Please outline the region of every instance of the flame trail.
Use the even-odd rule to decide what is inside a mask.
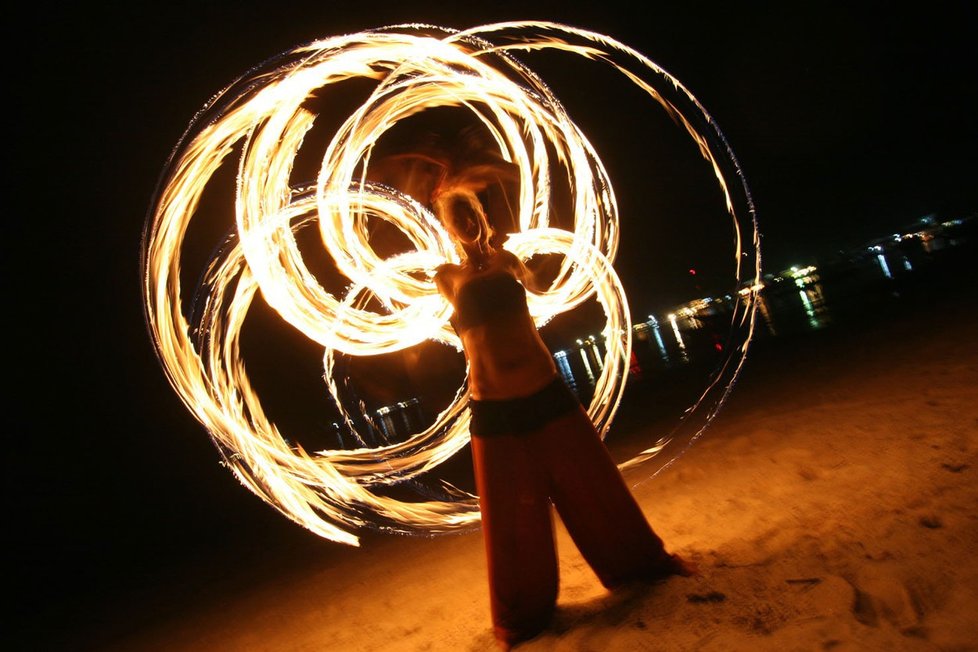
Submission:
[[[431,426],[401,442],[383,446],[309,452],[289,441],[266,414],[241,360],[241,329],[257,291],[287,324],[322,346],[326,388],[349,424],[361,407],[344,404],[336,376],[336,356],[370,356],[402,350],[431,339],[460,349],[460,342],[448,323],[452,308],[438,293],[431,279],[438,264],[460,261],[455,246],[434,215],[416,199],[369,180],[370,157],[379,138],[399,122],[432,107],[464,107],[487,129],[503,157],[519,169],[518,224],[504,246],[524,260],[543,254],[562,255],[561,268],[546,292],[528,294],[529,310],[538,326],[594,297],[604,310],[607,351],[588,412],[604,437],[623,396],[631,352],[631,322],[624,293],[613,267],[621,231],[612,184],[597,154],[544,81],[515,57],[520,52],[554,50],[603,62],[642,89],[687,132],[713,169],[734,229],[736,281],[741,281],[745,259],[756,280],[760,274],[758,235],[752,202],[736,160],[713,120],[680,82],[635,50],[603,35],[549,22],[498,23],[462,31],[427,25],[402,25],[314,41],[265,62],[215,95],[195,117],[167,162],[146,223],[143,242],[144,300],[147,325],[168,379],[184,403],[206,429],[230,469],[245,486],[296,523],[330,540],[357,545],[356,530],[369,526],[400,533],[439,533],[464,530],[478,524],[477,497],[450,487],[447,499],[407,502],[386,496],[378,488],[415,479],[450,458],[468,443],[467,398],[463,387]],[[195,315],[185,315],[181,270],[187,233],[222,162],[237,152],[234,233],[212,259],[198,288]],[[724,401],[743,363],[754,322],[754,299],[749,295],[732,318],[730,354],[683,420],[696,432],[682,436],[676,431],[622,466],[643,464],[672,440],[691,443]],[[354,78],[375,84],[366,101],[342,122],[325,147],[316,181],[299,185],[291,180],[299,151],[320,117],[307,107],[330,86]],[[344,293],[328,292],[306,265],[295,235],[306,227],[317,227],[323,248],[349,283]],[[375,252],[368,225],[378,219],[395,226],[414,249],[385,258]],[[550,213],[556,173],[570,185],[572,219],[562,221]],[[746,216],[753,232],[746,251],[740,223]],[[694,424],[691,415],[704,413],[706,420]]]

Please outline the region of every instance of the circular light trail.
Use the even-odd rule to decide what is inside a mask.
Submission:
[[[382,488],[416,480],[453,456],[469,442],[464,384],[432,425],[400,442],[363,448],[308,451],[293,443],[267,415],[241,360],[241,331],[257,291],[287,325],[322,347],[325,386],[350,428],[363,407],[343,400],[336,356],[370,356],[404,350],[430,340],[461,348],[448,322],[452,308],[436,291],[432,278],[438,264],[460,261],[457,249],[432,212],[414,198],[368,179],[374,147],[396,124],[435,106],[468,110],[496,142],[501,156],[519,169],[518,224],[504,246],[524,260],[549,253],[561,257],[560,269],[547,291],[528,294],[529,311],[539,326],[595,297],[604,312],[607,349],[588,412],[604,437],[623,396],[631,353],[631,321],[624,292],[613,267],[621,229],[612,185],[598,155],[545,83],[515,55],[547,49],[601,61],[642,89],[686,131],[713,170],[733,226],[735,283],[761,274],[757,227],[747,186],[726,141],[712,119],[681,83],[640,53],[604,35],[550,22],[493,24],[462,31],[426,25],[402,25],[315,41],[267,61],[220,92],[199,112],[168,160],[147,220],[143,242],[144,300],[147,324],[168,379],[184,403],[206,429],[230,469],[246,487],[295,522],[329,540],[357,545],[356,531],[368,526],[399,533],[440,533],[467,530],[479,523],[478,497],[449,486],[442,498],[407,501],[390,497]],[[237,156],[233,234],[209,261],[205,276],[188,302],[181,281],[183,256],[192,221],[201,217],[204,194],[229,156]],[[728,394],[746,355],[755,313],[750,293],[734,308],[727,356],[683,418],[687,432],[678,429],[621,466],[638,467],[674,441],[687,445],[698,437]],[[332,85],[353,79],[373,83],[368,99],[343,121],[323,149],[318,178],[304,184],[292,180],[296,161],[319,116],[309,108]],[[343,292],[327,291],[304,261],[296,234],[317,227],[322,246],[348,284]],[[385,257],[376,252],[369,226],[378,219],[396,228],[410,244],[411,250]],[[557,183],[569,187],[572,220],[556,218],[550,208]]]

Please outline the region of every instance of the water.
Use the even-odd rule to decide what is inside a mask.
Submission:
[[[878,321],[900,319],[903,315],[933,308],[938,301],[976,300],[975,243],[973,219],[954,226],[935,225],[903,238],[887,237],[809,267],[765,274],[763,288],[756,292],[757,308],[755,326],[748,355],[776,343],[802,343],[819,333],[869,327]],[[707,301],[700,297],[634,325],[633,356],[626,391],[612,434],[624,432],[653,427],[667,432],[699,398],[719,367],[743,341],[743,334],[732,334],[730,317],[734,302],[742,300],[737,294]],[[601,373],[605,348],[601,336],[581,333],[576,344],[553,352],[559,370],[585,404],[592,399],[595,380]],[[380,408],[376,416],[383,432],[377,436],[384,441],[403,440],[424,425],[416,397]]]
[[[816,346],[825,338],[873,328],[911,318],[919,325],[948,314],[947,308],[959,303],[978,304],[978,254],[974,219],[948,227],[937,227],[923,237],[887,238],[815,264],[811,269],[786,270],[783,274],[766,274],[764,286],[757,294],[756,324],[745,364],[766,352],[781,356],[787,348]],[[724,311],[713,308],[673,320],[663,315],[637,326],[634,348],[639,363],[637,373],[633,373],[609,440],[635,443],[625,444],[626,456],[652,444],[655,438],[677,426],[708,384],[719,364],[726,359],[730,344],[725,339],[731,321]],[[702,419],[692,430],[705,424]]]

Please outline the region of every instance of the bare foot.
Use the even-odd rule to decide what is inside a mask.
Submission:
[[[695,564],[674,554],[663,553],[661,560],[653,567],[633,576],[616,580],[602,582],[606,587],[612,590],[616,590],[631,585],[656,583],[667,579],[673,576],[679,576],[688,577],[697,575],[699,571]]]
[[[697,565],[693,562],[674,554],[669,555],[670,563],[673,570],[671,574],[687,577],[695,576],[699,575],[699,570]]]
[[[522,643],[534,638],[543,632],[543,628],[524,632],[514,631],[499,627],[495,627],[495,637],[499,648],[505,652],[509,652]]]
[[[698,574],[698,567],[692,562],[683,558],[676,554],[666,554],[665,559],[657,567],[653,572],[649,573],[647,577],[642,579],[649,581],[657,581],[664,580],[672,576],[690,577]]]

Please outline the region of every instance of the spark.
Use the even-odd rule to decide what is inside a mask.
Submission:
[[[194,118],[166,165],[146,223],[143,241],[144,303],[146,320],[161,363],[175,392],[208,432],[226,464],[243,485],[298,524],[327,539],[356,546],[358,530],[371,525],[391,532],[432,534],[467,530],[479,524],[478,497],[450,486],[446,499],[403,502],[377,489],[419,478],[456,454],[468,443],[467,397],[463,385],[432,425],[401,442],[350,449],[307,451],[292,442],[268,417],[241,358],[241,329],[258,291],[285,323],[322,347],[325,386],[344,419],[351,427],[361,406],[347,404],[341,396],[337,356],[371,356],[403,350],[430,340],[461,348],[448,320],[452,310],[431,281],[438,264],[460,261],[456,247],[433,214],[414,198],[367,179],[374,146],[396,124],[431,107],[462,107],[486,127],[503,157],[519,169],[518,224],[504,246],[525,261],[542,254],[559,254],[562,266],[548,289],[528,294],[529,310],[538,327],[594,297],[604,311],[606,349],[588,412],[604,437],[623,396],[631,353],[631,321],[623,289],[613,265],[619,244],[620,227],[613,187],[597,153],[544,81],[515,56],[546,49],[602,61],[640,87],[682,127],[713,169],[734,229],[736,280],[740,281],[744,242],[741,219],[753,225],[753,275],[760,278],[760,257],[752,204],[736,160],[712,119],[680,82],[643,55],[605,35],[548,22],[510,22],[459,31],[427,25],[402,25],[313,41],[269,60],[217,93]],[[181,275],[185,245],[192,220],[201,218],[202,197],[226,159],[237,156],[233,233],[211,260],[188,312]],[[354,78],[375,84],[366,101],[344,120],[326,144],[316,180],[299,184],[292,180],[297,155],[320,117],[307,107],[324,89]],[[686,417],[705,407],[710,417],[724,400],[743,362],[755,314],[750,296],[732,318],[744,337]],[[348,283],[344,292],[327,291],[306,265],[295,235],[305,228],[317,228],[323,248]],[[369,225],[378,219],[397,228],[413,249],[384,258],[374,250]],[[572,218],[551,214],[551,198],[556,174],[570,182]],[[622,466],[633,467],[661,451],[670,436]]]

